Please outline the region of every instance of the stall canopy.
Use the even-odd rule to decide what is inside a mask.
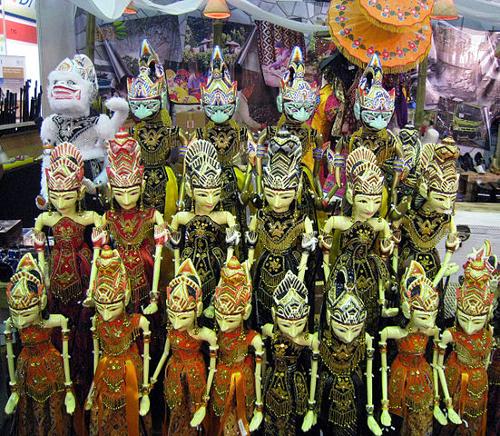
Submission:
[[[233,13],[239,11],[249,15],[252,19],[263,20],[294,30],[306,33],[318,31],[326,31],[325,20],[329,2],[310,0],[226,0]],[[451,24],[460,27],[466,27],[479,30],[500,31],[500,0],[455,0],[460,18]],[[202,9],[208,0],[132,0],[137,8],[161,14],[181,15]],[[118,19],[129,4],[131,0],[66,0],[106,21],[113,21]]]

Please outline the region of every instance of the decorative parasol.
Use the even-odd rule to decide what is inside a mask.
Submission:
[[[430,16],[433,8],[434,0],[359,0],[361,11],[367,20],[379,27],[391,32],[407,32],[411,29],[418,31],[419,25]]]
[[[430,14],[419,23],[415,23],[406,31],[393,32],[386,30],[383,24],[377,26],[374,19],[370,20],[366,19],[366,12],[362,12],[360,2],[365,0],[339,0],[331,3],[328,13],[328,21],[331,36],[341,52],[351,62],[362,68],[366,67],[374,53],[378,54],[386,72],[391,73],[398,73],[407,71],[413,68],[426,57],[431,46],[432,29],[430,23]]]

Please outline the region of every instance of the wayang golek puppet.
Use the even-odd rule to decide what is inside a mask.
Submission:
[[[331,216],[327,221],[320,236],[323,253],[323,268],[327,283],[326,288],[331,289],[344,281],[345,273],[349,282],[356,283],[356,292],[363,302],[367,312],[366,331],[373,335],[378,331],[379,316],[394,316],[399,309],[387,307],[386,294],[390,281],[390,277],[387,266],[387,258],[393,249],[394,243],[389,223],[383,218],[377,215],[381,207],[384,179],[381,169],[377,166],[375,154],[365,147],[358,147],[349,154],[346,164],[347,187],[345,200],[352,210],[344,209],[344,215]],[[330,253],[332,249],[333,239],[331,235],[332,231],[338,231],[340,235],[339,247],[334,247],[334,252],[337,256],[330,267]]]
[[[106,103],[106,107],[115,113],[111,118],[104,114],[91,115],[91,104],[97,96],[98,88],[96,72],[91,60],[86,55],[77,54],[72,59],[66,58],[48,76],[48,82],[47,94],[50,107],[54,113],[45,118],[42,124],[40,134],[44,148],[41,178],[41,191],[36,201],[39,208],[47,207],[48,196],[46,184],[46,169],[49,164],[51,151],[60,144],[66,142],[70,142],[76,146],[82,155],[85,168],[85,184],[90,194],[95,194],[97,188],[106,184],[105,162],[106,156],[105,140],[111,139],[125,121],[128,115],[128,106],[125,99],[117,97],[111,97]],[[94,207],[99,203],[93,203]]]
[[[154,314],[158,309],[158,287],[160,274],[161,256],[162,249],[168,238],[168,232],[161,213],[152,208],[145,208],[142,203],[142,198],[145,185],[143,177],[143,167],[140,162],[141,157],[139,144],[123,130],[116,134],[114,139],[108,142],[108,158],[109,164],[107,168],[111,198],[111,208],[105,214],[101,223],[101,232],[108,232],[113,238],[114,246],[118,251],[127,271],[132,292],[131,301],[134,312],[139,312],[142,305],[148,305],[144,310],[144,314]],[[93,271],[86,302],[90,304],[95,284]]]
[[[382,431],[374,417],[372,370],[374,352],[373,337],[366,332],[365,324],[367,312],[362,300],[355,293],[354,284],[346,283],[327,288],[320,327],[320,358],[321,364],[319,374],[318,403],[319,427],[326,433],[331,432],[345,436],[352,436],[366,433],[365,422],[369,430],[376,435],[381,435]],[[366,380],[362,379],[365,372]]]
[[[151,385],[155,384],[165,363],[164,392],[165,403],[168,407],[167,434],[196,435],[199,431],[195,428],[204,421],[216,366],[217,337],[214,331],[204,327],[198,327],[197,320],[201,315],[203,310],[201,282],[191,260],[187,259],[180,266],[176,276],[169,284],[167,288],[167,300],[168,332],[163,354],[151,380]],[[208,375],[202,350],[202,346],[204,342],[208,344],[210,352],[210,359]]]
[[[295,434],[300,429],[307,431],[315,424],[316,420],[315,410],[316,406],[316,383],[319,353],[319,343],[317,333],[310,333],[308,329],[308,321],[310,309],[308,302],[308,289],[292,272],[287,271],[286,275],[274,291],[272,312],[273,323],[262,326],[262,338],[269,341],[266,371],[264,377],[264,433],[268,435],[284,435]]]
[[[43,272],[31,254],[26,254],[19,262],[16,273],[12,276],[6,290],[10,316],[5,322],[6,353],[8,366],[9,384],[11,393],[5,407],[5,414],[17,413],[17,435],[43,435],[48,434],[69,435],[71,430],[69,415],[75,411],[75,398],[72,391],[68,346],[69,332],[67,319],[62,315],[54,313],[50,315],[46,312],[47,298]],[[52,333],[55,328],[61,328],[62,344],[62,355],[51,342]],[[16,361],[13,348],[13,327],[18,331],[22,345]]]
[[[182,159],[188,139],[184,131],[178,127],[173,127],[168,110],[168,98],[166,81],[163,66],[154,50],[145,38],[142,43],[138,62],[140,71],[136,77],[129,78],[127,83],[129,107],[135,122],[133,129],[133,136],[139,143],[141,150],[141,157],[144,168],[144,176],[145,184],[143,196],[144,206],[154,208],[161,213],[168,219],[175,213],[178,192],[177,181],[173,168],[174,158]]]
[[[290,58],[288,71],[281,80],[280,92],[277,100],[278,110],[283,114],[276,126],[268,127],[259,137],[257,147],[256,172],[257,178],[256,182],[257,196],[261,200],[263,191],[262,178],[262,166],[265,159],[266,144],[281,130],[286,130],[300,139],[302,147],[302,177],[303,189],[301,207],[305,210],[308,217],[316,224],[316,217],[315,208],[322,208],[323,193],[319,179],[319,172],[323,154],[323,139],[320,133],[306,123],[313,115],[318,103],[318,89],[310,85],[305,79],[305,66],[302,52],[299,47],[294,47]]]
[[[439,144],[426,144],[423,148],[421,156],[421,175],[416,187],[418,191],[414,197],[402,203],[392,214],[393,225],[400,241],[392,259],[393,268],[401,277],[411,260],[416,260],[424,267],[427,277],[431,279],[435,287],[439,285],[443,277],[448,276],[459,268],[450,261],[453,254],[459,246],[460,242],[453,216],[459,177],[456,170],[456,160],[458,156],[458,149],[454,141],[450,138],[446,138]],[[446,252],[442,262],[437,247],[441,240],[446,237]]]
[[[493,286],[493,274],[497,264],[497,257],[492,254],[489,241],[485,241],[482,247],[469,255],[464,266],[464,279],[463,284],[456,288],[456,296],[457,306],[455,326],[444,331],[439,344],[439,366],[440,376],[443,383],[444,400],[446,404],[452,404],[459,414],[464,422],[460,427],[451,429],[444,428],[442,433],[447,434],[474,435],[482,436],[486,435],[487,408],[488,402],[488,368],[494,343],[493,328],[488,322],[491,317],[495,292]],[[453,346],[453,350],[444,363],[445,352],[449,345]],[[494,402],[490,407],[495,407]]]
[[[401,435],[414,435],[431,434],[433,425],[433,415],[443,427],[448,422],[440,407],[438,360],[439,329],[436,325],[436,318],[438,313],[439,295],[432,282],[426,275],[424,268],[417,261],[411,261],[401,282],[402,302],[401,306],[403,314],[408,321],[407,327],[390,326],[383,329],[380,334],[380,348],[382,363],[382,406],[381,423],[385,426],[391,426],[391,417],[389,411],[403,419]],[[387,354],[388,340],[396,340],[398,353],[391,366],[389,379],[388,374]],[[448,419],[455,424],[460,424],[461,420],[449,401],[446,405]],[[434,343],[432,362],[426,360],[426,348],[430,337]],[[444,386],[446,381],[441,377]]]
[[[314,236],[313,225],[308,216],[299,208],[298,201],[302,191],[301,166],[300,162],[302,157],[300,139],[286,131],[279,131],[270,141],[268,149],[268,158],[263,169],[263,177],[265,206],[251,218],[246,238],[248,247],[248,266],[253,267],[254,305],[254,318],[259,326],[274,322],[271,313],[274,291],[289,270],[295,273],[303,281],[309,264],[310,269],[312,262],[308,262],[310,253],[314,252],[317,240]],[[312,298],[314,273],[310,273],[307,283]]]
[[[240,234],[234,215],[227,211],[216,210],[220,200],[222,188],[221,166],[217,159],[217,153],[214,146],[208,141],[199,139],[194,141],[189,145],[185,158],[185,184],[186,192],[191,198],[192,211],[180,211],[174,216],[170,225],[170,231],[171,235],[170,244],[174,251],[175,265],[175,271],[179,270],[180,262],[190,257],[201,280],[203,292],[203,305],[205,310],[209,309],[207,314],[213,317],[213,309],[211,305],[214,290],[219,280],[220,270],[223,264],[232,257],[235,247],[239,244]]]
[[[215,417],[215,427],[212,434],[221,435],[231,435],[240,433],[239,427],[243,427],[248,435],[259,427],[263,419],[263,403],[261,389],[262,358],[264,351],[261,337],[256,331],[249,329],[245,326],[245,321],[249,318],[251,310],[251,284],[248,272],[239,262],[236,257],[232,257],[221,272],[221,280],[215,291],[214,302],[216,324],[218,331],[217,341],[219,348],[215,378],[211,394],[211,400]],[[249,353],[253,348],[255,357]]]
[[[108,246],[104,246],[95,262],[96,268],[95,286],[92,293],[92,297],[96,312],[92,319],[92,329],[94,352],[94,377],[85,408],[91,412],[90,435],[108,434],[113,435],[126,434],[136,436],[140,434],[139,417],[147,414],[150,406],[149,397],[150,386],[149,382],[150,338],[149,321],[143,316],[136,313],[128,314],[126,310],[131,294],[131,290],[126,268],[117,250],[113,250]],[[143,353],[141,357],[136,341],[141,334],[143,342]]]
[[[92,345],[89,331],[91,314],[81,304],[85,296],[91,272],[92,253],[84,239],[85,230],[89,226],[99,226],[102,218],[95,212],[82,210],[81,203],[85,190],[82,182],[84,175],[83,160],[81,154],[75,146],[69,143],[62,143],[51,153],[50,162],[46,170],[49,205],[48,210],[37,217],[35,224],[35,247],[40,267],[43,272],[48,292],[48,308],[51,313],[59,313],[67,317],[74,328],[69,337],[69,350],[72,356],[71,362],[79,401],[82,405],[90,385],[91,377],[91,360],[89,353]],[[51,229],[54,239],[54,245],[51,249],[49,263],[45,257],[46,243],[45,228]],[[97,243],[93,252],[99,247]]]
[[[232,119],[237,105],[237,82],[231,80],[229,69],[223,58],[222,50],[219,46],[215,46],[211,58],[209,75],[206,85],[201,85],[201,102],[208,121],[206,125],[195,132],[195,139],[203,139],[212,143],[216,150],[218,160],[221,166],[221,174],[222,186],[219,205],[220,210],[230,212],[235,218],[241,233],[245,232],[247,223],[246,206],[249,196],[252,168],[247,152],[247,144],[253,144],[253,136],[247,128],[240,126]],[[184,207],[184,197],[185,191],[183,183],[181,187],[180,206]],[[242,254],[246,255],[245,241],[241,241]],[[246,165],[246,172],[241,171],[242,165]]]
[[[390,201],[395,204],[397,200],[397,187],[400,180],[405,176],[407,171],[403,164],[403,152],[400,139],[387,128],[394,112],[395,102],[395,90],[386,91],[382,85],[383,75],[382,66],[378,55],[374,54],[360,79],[355,98],[354,111],[355,117],[361,124],[361,128],[350,136],[345,136],[340,139],[335,146],[335,152],[328,153],[328,158],[335,169],[335,182],[337,187],[341,187],[341,172],[345,165],[345,155],[350,153],[359,147],[366,147],[375,154],[377,165],[382,169],[387,187],[391,195]],[[386,203],[381,214],[385,215],[387,208]],[[335,188],[330,191],[335,193]]]

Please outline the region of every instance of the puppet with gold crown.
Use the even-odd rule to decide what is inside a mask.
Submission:
[[[320,362],[318,396],[318,406],[317,404],[319,426],[323,432],[351,436],[368,433],[366,427],[375,435],[381,435],[382,432],[374,416],[372,370],[374,350],[373,345],[373,337],[366,332],[365,324],[367,312],[362,300],[355,294],[355,287],[344,274],[342,282],[326,289],[323,311],[320,323]]]
[[[441,425],[446,425],[448,421],[440,408],[438,369],[438,351],[436,346],[439,341],[439,329],[436,325],[439,303],[439,295],[431,280],[426,275],[425,269],[417,261],[412,261],[401,281],[401,306],[403,314],[408,321],[406,327],[392,326],[384,328],[380,334],[380,349],[382,361],[382,406],[381,423],[385,426],[391,426],[391,413],[402,418],[401,435],[418,435],[431,434],[433,429],[433,415]],[[398,352],[390,367],[390,376],[388,377],[387,349],[389,345],[387,340],[395,340]],[[446,405],[448,419],[455,424],[460,424],[461,420],[450,401]],[[431,363],[426,359],[426,348],[430,337],[435,344]],[[446,380],[440,379],[446,386]]]
[[[92,331],[94,346],[94,375],[91,389],[86,402],[86,409],[91,411],[90,435],[112,434],[133,435],[146,434],[145,429],[147,425],[138,423],[140,416],[144,417],[149,412],[149,359],[150,338],[149,321],[138,313],[128,314],[126,308],[131,296],[131,289],[126,268],[117,250],[113,250],[108,246],[104,246],[95,260],[96,269],[95,282],[92,297],[96,312],[92,319]],[[143,339],[143,353],[141,357],[136,340],[141,335]]]
[[[177,158],[182,157],[183,148],[188,142],[186,135],[179,127],[173,127],[168,111],[166,78],[163,67],[158,56],[145,38],[142,43],[139,58],[139,75],[127,80],[129,108],[136,123],[133,128],[133,135],[141,147],[141,156],[144,169],[144,175],[145,185],[143,197],[144,206],[154,208],[165,215],[167,219],[175,213],[177,198],[177,181],[171,165],[175,163],[173,154],[177,153]]]
[[[307,284],[310,294],[310,301],[313,301],[314,274],[313,257],[316,246],[312,222],[298,204],[303,189],[300,164],[302,156],[300,139],[287,131],[279,131],[270,141],[267,160],[263,169],[264,205],[251,219],[246,237],[249,249],[248,264],[253,268],[254,302],[254,319],[259,326],[273,322],[272,311],[274,290],[285,277],[287,271],[291,271],[303,280],[309,266]]]
[[[91,361],[89,354],[91,347],[91,339],[88,331],[90,327],[90,313],[82,307],[81,302],[85,297],[91,271],[92,252],[84,239],[85,232],[89,226],[100,226],[101,218],[96,212],[83,210],[81,205],[85,190],[83,185],[84,167],[82,155],[76,147],[69,143],[62,143],[50,154],[50,163],[46,169],[49,206],[47,212],[42,212],[37,218],[35,224],[35,246],[40,267],[44,273],[48,291],[48,308],[51,313],[60,313],[68,318],[73,328],[69,340],[69,350],[72,356],[71,363],[79,401],[82,405],[90,385],[91,375]],[[54,238],[54,244],[51,248],[49,262],[46,261],[46,237],[43,229],[50,229]],[[99,240],[95,239],[95,249],[99,248]]]
[[[217,151],[211,142],[198,138],[189,144],[185,158],[185,184],[186,192],[191,199],[191,211],[181,211],[174,215],[170,226],[171,234],[170,244],[174,251],[175,263],[175,272],[179,269],[181,261],[190,258],[201,280],[203,292],[203,306],[205,310],[210,308],[206,315],[212,316],[211,301],[220,276],[220,270],[223,264],[232,257],[235,247],[239,245],[240,235],[235,216],[228,211],[218,210],[218,205],[221,200],[223,187],[222,174],[222,169],[217,157]]]
[[[311,308],[309,304],[308,290],[302,281],[292,271],[287,271],[286,275],[274,291],[272,312],[273,322],[262,327],[262,339],[268,339],[270,353],[267,354],[267,366],[264,378],[264,434],[269,435],[276,435],[283,436],[297,433],[301,429],[306,432],[315,424],[316,388],[316,379],[318,366],[319,344],[317,333],[310,334],[308,326],[308,321]]]
[[[102,231],[106,230],[110,234],[126,268],[131,288],[131,301],[134,312],[139,312],[142,305],[146,305],[145,314],[154,314],[158,309],[158,289],[162,249],[168,238],[168,232],[161,213],[152,208],[148,208],[143,205],[143,198],[145,185],[143,175],[144,169],[141,163],[141,157],[140,148],[137,141],[131,137],[124,131],[120,131],[108,143],[108,159],[109,163],[107,168],[109,184],[109,191],[111,195],[111,208],[105,214],[102,221]],[[88,297],[90,299],[96,283],[91,279]]]
[[[488,398],[488,375],[487,371],[494,345],[493,328],[489,323],[492,313],[495,290],[492,285],[493,273],[497,265],[497,257],[492,254],[489,240],[485,241],[481,249],[472,251],[464,265],[464,281],[456,290],[456,299],[457,305],[455,326],[448,329],[443,333],[439,346],[439,367],[442,380],[447,382],[443,384],[445,403],[453,406],[467,424],[449,429],[443,429],[443,434],[473,435],[482,436],[486,435],[486,427]],[[450,345],[454,348],[444,364],[446,348]],[[495,403],[490,405],[495,408]]]
[[[91,114],[91,105],[97,96],[98,92],[98,84],[95,69],[91,60],[86,55],[78,54],[71,59],[66,58],[49,74],[47,95],[50,107],[54,113],[45,118],[41,127],[41,137],[44,148],[44,157],[42,163],[41,193],[37,198],[37,205],[41,208],[45,208],[48,201],[45,169],[49,164],[50,152],[61,143],[69,142],[75,145],[82,155],[85,168],[85,184],[92,195],[96,194],[96,188],[104,186],[106,182],[105,160],[106,156],[106,148],[105,141],[111,139],[125,121],[128,115],[128,106],[125,99],[117,97],[111,97],[106,103],[106,107],[114,113],[111,118],[104,114]],[[98,203],[91,204],[97,207]]]
[[[243,191],[249,189],[251,176],[251,166],[248,162],[247,145],[249,141],[253,144],[253,138],[247,128],[240,126],[232,119],[237,105],[237,83],[231,80],[229,69],[223,58],[222,51],[219,46],[215,46],[212,54],[207,84],[201,86],[201,102],[208,121],[206,125],[195,132],[195,139],[201,139],[211,142],[215,148],[221,167],[221,186],[220,201],[217,209],[229,212],[234,216],[241,232],[245,232],[247,221],[246,204],[248,199],[248,195],[242,195]],[[185,181],[181,189],[181,210],[184,206]],[[246,165],[246,172],[241,171],[242,165]],[[243,254],[247,254],[242,244]]]
[[[459,268],[449,261],[460,243],[454,219],[454,207],[458,186],[459,176],[456,169],[456,160],[459,153],[456,145],[452,138],[445,138],[441,144],[426,144],[423,149],[420,161],[421,170],[419,179],[416,184],[417,193],[406,202],[401,204],[392,214],[394,228],[398,230],[400,242],[393,258],[393,269],[398,272],[400,278],[411,260],[415,260],[423,266],[429,279],[441,289],[440,283],[442,278],[449,275]],[[446,238],[446,252],[442,261],[437,248],[440,242]]]
[[[16,272],[11,278],[6,290],[7,302],[9,309],[9,317],[5,322],[5,333],[10,392],[10,396],[5,407],[5,413],[10,414],[16,412],[16,434],[30,436],[36,434],[46,434],[69,435],[71,428],[69,416],[75,409],[75,398],[73,394],[70,373],[68,345],[69,331],[67,318],[59,314],[48,315],[46,310],[47,298],[43,272],[31,254],[25,254],[19,263]],[[62,355],[53,344],[51,340],[55,328],[61,328],[62,344]],[[21,350],[16,359],[13,344],[13,328],[17,329],[21,343]]]
[[[156,382],[165,363],[164,396],[167,407],[167,427],[166,434],[187,435],[198,435],[197,427],[204,421],[216,365],[217,339],[215,332],[205,327],[199,327],[197,321],[203,310],[201,281],[191,260],[187,259],[181,265],[176,276],[167,287],[167,302],[168,332],[163,354],[152,378],[152,385]],[[209,346],[210,358],[208,376],[202,349],[204,342]]]
[[[382,85],[383,73],[382,66],[378,55],[374,53],[361,78],[356,92],[354,110],[355,117],[361,123],[361,127],[350,136],[341,138],[335,146],[335,152],[328,152],[328,158],[334,169],[336,186],[341,187],[341,173],[345,165],[345,156],[360,147],[364,147],[373,152],[376,157],[376,163],[383,171],[385,184],[391,191],[392,196],[391,201],[396,203],[397,195],[396,188],[401,178],[407,174],[404,170],[402,145],[399,137],[393,134],[387,127],[393,115],[395,106],[395,90],[386,91]],[[382,212],[384,216],[387,210],[387,205],[385,204]]]
[[[365,147],[358,147],[349,154],[346,165],[347,188],[344,200],[344,215],[332,216],[326,222],[320,237],[324,256],[323,265],[325,277],[327,281],[326,289],[331,289],[343,281],[344,272],[350,282],[356,283],[356,293],[363,302],[367,312],[366,331],[374,336],[378,330],[379,315],[392,316],[397,313],[397,309],[387,309],[385,294],[390,280],[387,259],[394,246],[391,230],[387,221],[379,216],[384,186],[384,175],[377,163],[375,154]],[[332,231],[339,237],[338,245],[333,246]],[[333,251],[331,260],[329,251]]]
[[[232,257],[222,269],[220,281],[215,291],[214,300],[216,327],[218,331],[217,341],[219,348],[215,378],[211,394],[211,401],[215,417],[214,426],[210,434],[227,436],[241,433],[244,429],[247,434],[256,430],[261,424],[263,417],[263,403],[261,391],[261,381],[262,359],[264,352],[261,336],[257,332],[246,327],[245,322],[249,317],[252,309],[251,300],[252,287],[247,269],[239,263],[236,257]]]
[[[265,157],[265,144],[269,142],[283,129],[298,137],[301,143],[302,173],[303,191],[301,201],[301,206],[316,226],[316,218],[315,207],[322,205],[323,194],[319,179],[319,172],[323,154],[323,139],[321,133],[311,128],[307,122],[313,115],[318,103],[318,89],[310,85],[305,79],[305,65],[302,52],[299,47],[294,47],[290,58],[288,70],[281,81],[280,92],[277,99],[278,110],[283,113],[277,125],[268,127],[259,137],[257,155],[257,195],[262,196],[262,162]]]

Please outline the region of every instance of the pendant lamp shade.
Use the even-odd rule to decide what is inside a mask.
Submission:
[[[134,4],[132,0],[125,9],[123,13],[123,14],[128,15],[138,14],[137,13],[137,8]]]
[[[454,3],[454,0],[435,0],[434,6],[432,11],[431,18],[435,20],[455,20],[459,18],[457,9]]]
[[[228,6],[225,0],[208,0],[205,8],[203,11],[203,15],[208,18],[217,19],[224,19],[229,18],[231,14]]]

